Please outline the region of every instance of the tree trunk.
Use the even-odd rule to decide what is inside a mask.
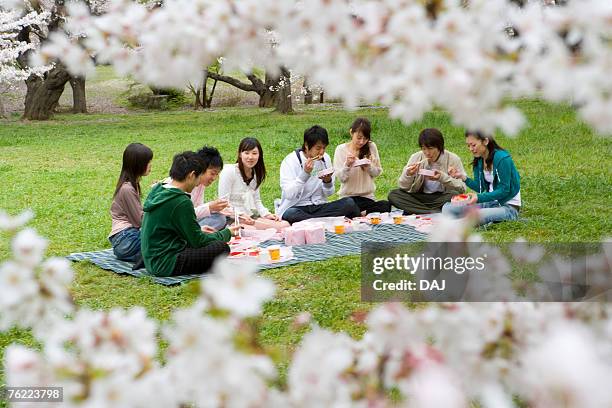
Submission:
[[[304,99],[304,103],[307,104],[312,104],[313,102],[313,93],[311,89],[309,88],[308,81],[307,77],[304,77],[303,85],[302,86],[305,90]]]
[[[203,75],[203,81],[201,89],[197,91],[196,98],[196,110],[198,105],[202,106],[202,108],[206,108],[207,94],[207,89],[208,71],[209,70],[205,69]],[[202,95],[201,99],[200,100],[200,95]]]
[[[321,91],[319,97],[319,103],[322,104],[324,103],[324,93],[325,92]]]
[[[290,74],[289,70],[282,66],[281,71],[281,80],[282,84],[278,92],[278,98],[276,107],[275,111],[284,114],[293,113],[291,89]]]
[[[72,88],[73,96],[73,106],[72,113],[87,113],[85,84],[86,80],[85,77],[78,76],[76,77],[72,76],[69,81]]]
[[[194,110],[198,110],[198,109],[201,105],[202,107],[200,98],[201,94],[201,89],[198,88],[194,93],[194,98],[195,96],[194,103]]]
[[[266,72],[263,86],[258,92],[260,98],[259,101],[259,107],[268,108],[277,106],[278,100],[279,81],[279,77]]]
[[[276,106],[278,101],[278,92],[267,89],[259,93],[259,102],[258,106],[263,108],[267,108]]]
[[[64,90],[66,84],[70,79],[70,74],[61,64],[57,64],[56,66],[45,74],[43,78],[33,75],[26,80],[27,91],[25,99],[25,107],[22,119],[37,120],[46,120],[50,118]]]
[[[218,81],[215,79],[213,83],[213,84],[209,98],[208,96],[207,98],[205,94],[204,96],[205,102],[205,108],[211,108],[211,106],[214,94],[216,87]]]
[[[0,93],[0,119],[7,119],[8,117],[5,110],[4,103],[2,99],[2,97]]]

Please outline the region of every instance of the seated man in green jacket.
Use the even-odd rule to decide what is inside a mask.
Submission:
[[[148,272],[156,276],[167,276],[204,273],[210,268],[218,255],[230,253],[227,243],[239,227],[233,226],[214,233],[203,233],[197,221],[195,211],[189,195],[198,184],[205,165],[194,152],[185,152],[175,155],[170,172],[172,182],[168,184],[157,183],[149,194],[143,206],[144,213],[141,230],[141,247],[144,264]]]

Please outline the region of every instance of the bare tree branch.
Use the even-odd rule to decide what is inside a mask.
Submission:
[[[249,84],[241,81],[235,78],[230,76],[222,75],[212,72],[209,69],[208,74],[209,78],[228,83],[229,84],[242,90],[252,92],[261,92],[261,87],[259,87],[251,81],[253,83]]]

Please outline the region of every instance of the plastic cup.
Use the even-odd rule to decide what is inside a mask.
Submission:
[[[394,214],[393,219],[394,224],[402,224],[403,220],[403,216],[401,215],[395,215]]]
[[[345,225],[343,224],[338,224],[334,226],[334,230],[336,234],[344,234],[345,232]]]
[[[271,261],[276,261],[280,260],[280,247],[276,245],[274,245],[269,247],[268,246],[268,251],[270,258]]]
[[[372,225],[376,225],[380,224],[381,220],[382,219],[378,216],[372,216],[370,219],[370,221]]]

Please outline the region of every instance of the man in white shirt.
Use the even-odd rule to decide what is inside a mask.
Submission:
[[[304,131],[304,142],[302,147],[287,155],[281,164],[280,170],[281,202],[276,212],[279,217],[291,223],[311,218],[334,216],[345,216],[351,218],[361,215],[359,209],[352,198],[348,197],[328,203],[326,198],[334,193],[334,179],[332,162],[325,150],[329,143],[327,130],[316,125]],[[329,174],[319,176],[319,171],[328,170]]]

